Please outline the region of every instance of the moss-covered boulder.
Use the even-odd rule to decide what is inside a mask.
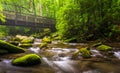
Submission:
[[[29,54],[15,59],[12,61],[12,64],[16,66],[29,66],[36,65],[41,63],[41,57],[35,54]]]
[[[17,41],[9,41],[9,43],[14,45],[17,46],[19,45],[19,42]]]
[[[4,49],[8,51],[10,53],[21,53],[25,52],[24,48],[19,47],[11,44],[4,41],[0,40],[0,49]]]
[[[33,43],[34,41],[34,37],[30,36],[29,37],[27,36],[16,35],[16,37],[14,37],[19,39],[21,43]]]
[[[40,46],[41,50],[43,48],[47,48],[48,43],[41,43]]]
[[[79,53],[81,53],[82,57],[85,58],[90,58],[91,57],[91,53],[88,47],[84,47],[86,48],[81,48],[75,53],[74,53],[72,57],[73,59],[79,56]]]
[[[107,51],[112,50],[112,47],[105,45],[101,45],[97,47],[98,50],[103,51]]]
[[[34,38],[33,37],[29,37],[24,39],[20,42],[23,43],[33,43],[34,42]]]
[[[30,47],[32,47],[32,44],[19,44],[19,47],[25,48]]]
[[[44,37],[42,40],[43,43],[51,43],[51,38],[49,37]]]
[[[84,47],[86,48],[81,48],[79,51],[82,55],[83,58],[90,58],[91,57],[91,53],[88,47]]]

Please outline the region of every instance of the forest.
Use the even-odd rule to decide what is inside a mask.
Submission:
[[[0,0],[0,73],[8,73],[6,72],[15,73],[119,73],[120,57],[120,4],[120,0]]]

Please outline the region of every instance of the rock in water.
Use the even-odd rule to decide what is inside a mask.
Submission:
[[[105,45],[101,45],[97,47],[98,50],[103,51],[107,51],[112,50],[112,47]]]
[[[12,61],[12,64],[16,66],[29,66],[36,65],[41,63],[41,57],[35,54],[29,54],[15,59]]]
[[[10,53],[21,53],[25,52],[24,48],[19,47],[11,44],[4,41],[0,40],[0,49],[2,49],[6,50]]]

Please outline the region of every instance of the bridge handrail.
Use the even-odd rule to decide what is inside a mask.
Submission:
[[[5,18],[17,21],[22,21],[31,22],[40,23],[47,24],[47,23],[51,24],[55,24],[56,22],[54,21],[56,20],[48,17],[37,16],[33,15],[28,14],[30,15],[25,14],[21,14],[16,12],[10,11],[2,11],[2,13],[7,17]]]

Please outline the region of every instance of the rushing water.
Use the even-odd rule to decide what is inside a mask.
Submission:
[[[72,55],[77,51],[79,50],[74,46],[81,46],[79,47],[87,45],[87,44],[68,43],[65,43],[63,44],[69,46],[70,44],[70,47],[66,47],[62,46],[62,49],[59,45],[59,47],[54,47],[53,45],[51,49],[48,49],[44,51],[42,50],[38,47],[41,43],[39,42],[42,40],[36,39],[35,40],[34,44],[33,42],[33,47],[28,48],[27,52],[28,51],[30,53],[35,53],[42,56],[42,64],[40,65],[29,67],[19,67],[11,65],[11,63],[12,59],[2,59],[2,61],[0,63],[0,73],[119,73],[120,71],[119,72],[120,68],[119,65],[120,62],[116,63],[116,59],[114,63],[112,63],[108,61],[105,60],[105,62],[102,60],[101,62],[101,58],[102,57],[104,56],[101,52],[95,49],[92,49],[90,50],[92,54],[91,56],[94,58],[87,59],[83,59],[79,58],[74,60],[75,59],[71,59]],[[115,50],[114,55],[118,62],[120,58],[120,51],[116,51]],[[55,44],[57,44],[57,42],[52,42]],[[97,58],[95,57],[99,56],[100,58]],[[97,63],[95,60],[98,60],[98,61]],[[74,47],[72,47],[73,45]],[[100,59],[100,62],[99,60],[99,59]]]
[[[114,52],[114,54],[119,60],[120,58],[120,51],[116,52]]]

